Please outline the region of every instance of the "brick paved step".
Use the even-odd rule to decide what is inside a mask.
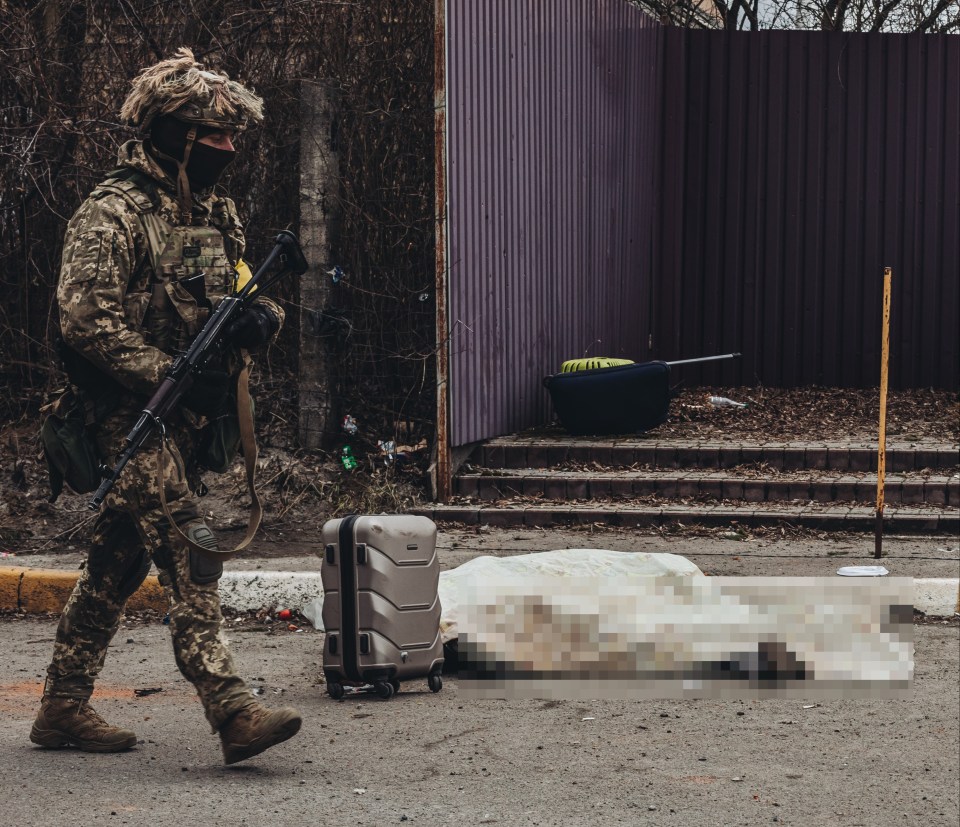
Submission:
[[[850,502],[870,503],[876,500],[877,474],[842,474],[819,471],[812,476],[803,472],[782,472],[761,477],[742,469],[729,469],[715,472],[682,470],[644,471],[587,471],[498,469],[481,473],[459,473],[454,481],[454,494],[487,502],[514,497],[541,497],[554,500],[607,500],[611,498],[649,497],[739,501],[758,503],[777,501]],[[960,508],[960,478],[943,475],[913,475],[888,473],[886,477],[884,498],[887,504],[924,505]]]
[[[487,525],[501,527],[539,527],[589,525],[604,525],[624,527],[693,526],[723,527],[728,526],[749,527],[790,526],[826,531],[873,532],[875,527],[875,509],[867,506],[825,506],[818,504],[796,506],[719,504],[715,506],[696,505],[633,503],[599,505],[574,505],[560,501],[553,503],[508,507],[461,504],[427,506],[411,513],[424,514],[440,524]],[[933,508],[888,507],[884,513],[884,531],[888,533],[911,534],[946,534],[954,536],[960,531],[960,514]]]
[[[869,443],[791,443],[777,442],[737,445],[715,442],[704,442],[692,445],[688,441],[609,438],[586,439],[537,437],[503,437],[488,441],[474,452],[473,462],[491,468],[547,468],[569,463],[596,463],[602,466],[620,467],[645,466],[652,468],[730,468],[751,463],[762,464],[776,470],[816,469],[842,471],[875,471],[877,466],[877,446]],[[960,462],[957,446],[931,443],[888,443],[887,472],[955,468]]]

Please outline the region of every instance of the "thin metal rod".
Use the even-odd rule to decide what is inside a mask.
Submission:
[[[738,352],[737,353],[733,353],[683,360],[666,362],[667,365],[672,366],[706,362],[710,361],[730,359],[740,357],[742,354]]]
[[[890,321],[892,269],[888,267],[884,269],[883,290],[883,303],[879,413],[878,474],[876,506],[875,549],[874,557],[879,560],[882,555],[882,540],[885,478],[886,442],[886,415],[888,380],[889,346],[889,327]]]

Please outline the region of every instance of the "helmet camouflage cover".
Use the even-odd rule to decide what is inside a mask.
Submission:
[[[141,71],[133,81],[131,90],[122,106],[120,114],[123,121],[146,133],[155,117],[168,114],[188,123],[215,128],[226,128],[238,131],[263,120],[263,100],[252,91],[221,73],[208,70],[198,63],[190,49],[181,48],[173,56]]]

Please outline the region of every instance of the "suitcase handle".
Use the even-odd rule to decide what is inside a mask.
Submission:
[[[356,549],[356,561],[357,565],[365,565],[367,561],[367,548],[366,544],[357,544]]]

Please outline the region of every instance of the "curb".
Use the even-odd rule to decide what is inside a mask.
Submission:
[[[221,604],[224,609],[240,612],[275,606],[299,610],[323,592],[320,574],[316,572],[234,571],[224,573],[220,581]],[[79,577],[79,572],[55,570],[5,567],[0,570],[0,611],[17,611],[29,614],[58,613],[62,611]],[[168,609],[167,597],[156,576],[151,574],[126,604],[129,611],[152,610],[165,613]]]
[[[79,577],[79,572],[11,567],[5,567],[0,570],[0,611],[17,611],[33,614],[61,612]],[[127,603],[127,609],[131,611],[154,610],[166,612],[167,602],[163,589],[156,576],[149,576]]]
[[[311,602],[323,594],[321,575],[317,572],[232,571],[224,573],[220,581],[221,604],[226,611],[246,611],[269,607],[281,607],[301,611]],[[7,567],[0,569],[0,611],[17,611],[30,614],[59,613],[63,608],[78,578],[78,572]],[[915,583],[914,607],[930,616],[949,617],[960,612],[960,578],[916,578]],[[128,609],[134,611],[150,609],[165,613],[168,603],[156,576],[150,576],[127,604]]]
[[[955,614],[960,614],[960,578],[919,578],[914,580],[914,607],[928,615],[949,617]]]

